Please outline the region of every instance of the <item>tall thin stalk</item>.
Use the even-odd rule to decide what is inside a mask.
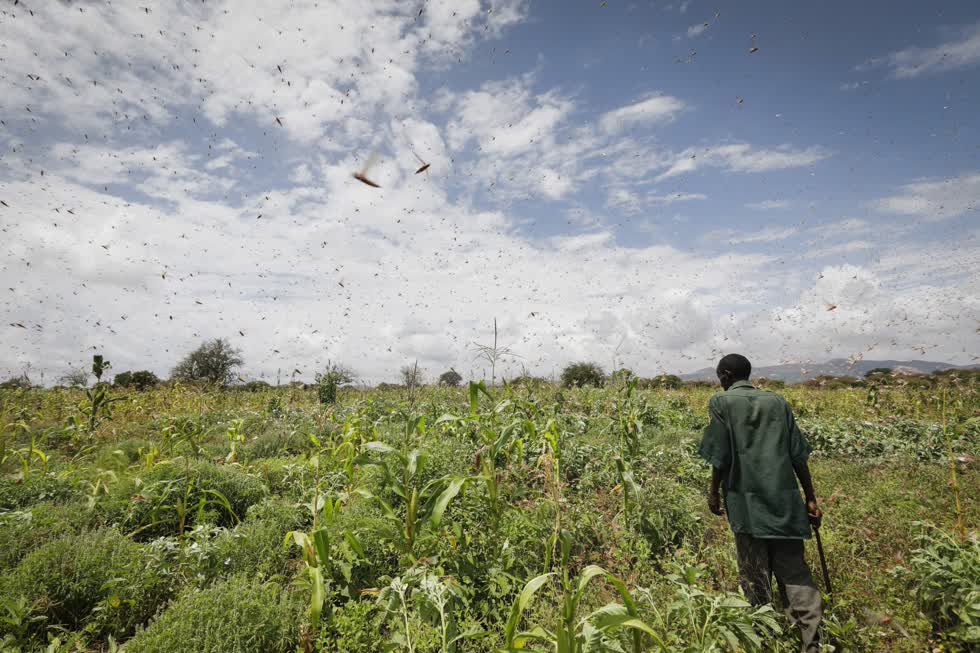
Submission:
[[[949,462],[951,487],[954,495],[955,509],[957,521],[957,528],[961,541],[965,541],[966,535],[963,521],[959,482],[956,467],[956,462],[952,446],[952,441],[949,433],[947,415],[947,388],[943,387],[941,413],[943,434],[947,450]]]

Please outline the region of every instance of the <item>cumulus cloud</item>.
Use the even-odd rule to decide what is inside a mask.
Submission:
[[[607,133],[617,132],[632,126],[665,122],[671,119],[686,106],[680,99],[670,96],[663,95],[650,97],[605,113],[600,117],[599,126]]]
[[[466,146],[471,140],[475,140],[482,151],[492,155],[512,155],[519,154],[544,143],[553,142],[558,125],[569,114],[573,107],[572,101],[551,92],[535,95],[530,89],[529,79],[485,83],[480,90],[466,92],[458,100],[456,116],[447,124],[447,132],[450,145],[457,150]]]
[[[941,44],[929,47],[921,47],[915,46],[896,51],[859,66],[859,70],[882,67],[888,69],[890,76],[901,79],[913,78],[925,75],[934,74],[975,66],[980,62],[980,22],[958,32],[957,36]]]
[[[704,235],[707,240],[722,240],[733,245],[756,243],[768,243],[781,241],[793,237],[800,233],[800,228],[795,226],[787,227],[769,226],[757,231],[745,232],[729,229],[715,231]]]
[[[934,221],[952,218],[968,213],[977,211],[980,206],[980,173],[974,173],[940,180],[921,180],[902,186],[898,194],[873,201],[870,206],[881,213],[888,213],[918,216],[926,220]]]
[[[830,152],[823,148],[816,146],[800,149],[787,144],[772,148],[758,148],[746,143],[735,143],[703,148],[689,148],[675,155],[673,163],[664,172],[657,176],[657,180],[662,180],[697,170],[704,167],[717,167],[730,172],[753,173],[782,169],[810,166],[830,156]]]

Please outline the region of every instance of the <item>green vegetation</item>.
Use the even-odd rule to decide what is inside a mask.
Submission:
[[[223,385],[231,383],[236,377],[236,371],[243,363],[239,350],[233,348],[227,340],[218,338],[202,343],[199,347],[188,354],[176,365],[172,372],[172,379],[187,382],[196,382],[215,385]]]
[[[160,384],[161,380],[151,371],[145,370],[127,371],[115,375],[113,379],[113,385],[138,391],[142,391]]]
[[[249,653],[257,651],[272,653],[292,651],[299,636],[301,614],[294,594],[276,584],[254,580],[244,574],[217,583],[205,590],[186,592],[144,630],[127,644],[126,651],[130,653]]]
[[[245,392],[211,385],[149,385],[125,395],[99,381],[113,410],[90,421],[92,403],[85,389],[10,387],[0,393],[0,650],[106,651],[121,644],[126,651],[339,651],[486,652],[506,650],[591,651],[795,651],[797,634],[778,608],[749,607],[738,592],[734,544],[726,523],[710,514],[704,502],[708,471],[694,454],[713,387],[662,377],[645,381],[621,369],[601,388],[579,375],[564,388],[529,376],[507,386],[420,387],[420,370],[412,365],[407,385],[369,391],[322,387],[250,385]],[[782,389],[814,447],[811,466],[826,515],[822,533],[836,592],[827,605],[827,637],[842,651],[967,651],[977,647],[980,503],[980,406],[976,374],[929,376],[926,384],[896,381],[793,386]]]
[[[577,362],[569,365],[564,368],[561,374],[561,382],[564,387],[578,387],[591,386],[600,387],[606,382],[606,376],[602,369],[598,364],[591,362]]]

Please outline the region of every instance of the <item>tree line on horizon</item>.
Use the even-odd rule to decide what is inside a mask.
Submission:
[[[263,380],[248,380],[239,373],[244,363],[240,350],[233,347],[227,339],[215,338],[206,341],[183,357],[172,370],[168,379],[162,379],[150,370],[123,371],[114,375],[110,385],[140,391],[168,383],[194,384],[255,391],[280,386],[279,379],[275,386]],[[578,360],[565,366],[557,380],[523,373],[510,379],[502,379],[505,384],[517,385],[557,383],[566,388],[583,387],[624,386],[634,381],[640,389],[678,389],[682,387],[713,387],[718,384],[707,381],[685,381],[675,374],[663,374],[648,378],[639,376],[624,366],[607,375],[599,363]],[[797,385],[828,389],[899,383],[906,385],[930,386],[941,379],[979,379],[980,370],[953,369],[914,376],[898,373],[890,368],[875,368],[865,373],[863,377],[821,375]],[[295,381],[295,375],[300,371],[295,369],[287,386],[317,389],[322,403],[331,403],[336,400],[337,391],[356,382],[357,376],[351,368],[340,363],[328,361],[322,371],[316,373],[312,384]],[[416,362],[399,368],[400,383],[378,383],[378,389],[406,388],[414,389],[428,384],[425,372]],[[69,370],[58,379],[57,387],[88,387],[91,373],[81,368]],[[464,377],[452,367],[435,378],[434,386],[456,387],[462,384]],[[0,383],[0,389],[36,387],[29,377],[29,370]],[[786,387],[786,382],[775,379],[755,378],[754,384],[770,389]],[[99,377],[97,384],[108,384]]]

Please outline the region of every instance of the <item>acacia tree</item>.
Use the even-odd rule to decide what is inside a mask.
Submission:
[[[417,360],[413,365],[405,365],[400,370],[401,377],[404,385],[413,389],[424,384],[424,375],[423,370],[419,368]]]
[[[462,381],[462,377],[458,372],[451,368],[451,369],[441,374],[438,381],[440,386],[458,387]]]
[[[58,379],[59,383],[66,386],[76,388],[82,388],[87,386],[89,374],[85,369],[70,369]]]
[[[576,362],[570,364],[563,369],[561,376],[562,384],[567,387],[582,387],[586,385],[590,385],[598,387],[602,386],[605,381],[605,375],[602,369],[597,363],[591,362]]]
[[[317,385],[318,396],[320,403],[325,404],[335,403],[338,389],[353,382],[355,378],[353,371],[349,368],[338,363],[328,361],[328,362],[323,372],[317,373],[315,377]]]
[[[113,385],[132,388],[138,391],[143,391],[160,383],[160,379],[151,371],[147,370],[141,370],[137,371],[127,371],[116,374],[113,380]]]
[[[235,377],[235,370],[243,365],[243,361],[240,350],[233,348],[227,340],[222,338],[216,338],[205,342],[184,357],[173,370],[171,375],[173,379],[184,381],[201,382],[223,385],[230,383]]]

